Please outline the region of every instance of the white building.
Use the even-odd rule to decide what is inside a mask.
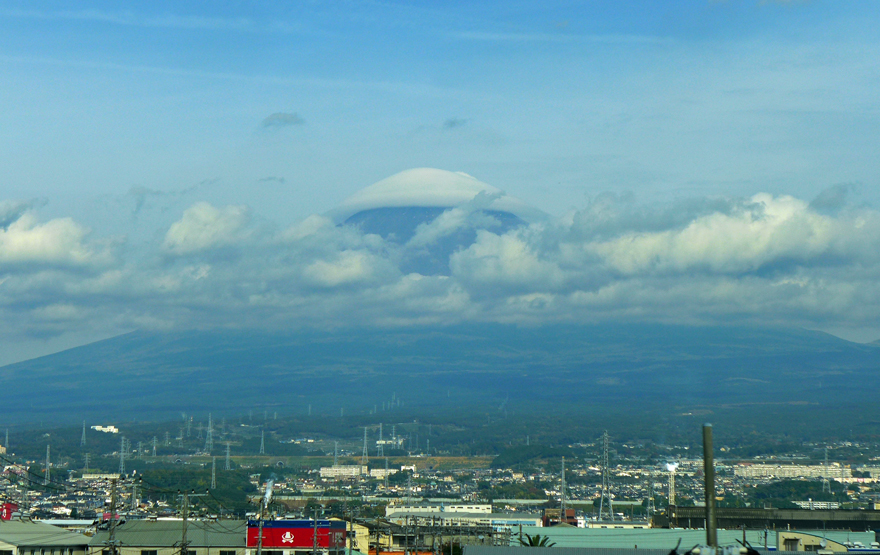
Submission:
[[[492,504],[481,504],[469,503],[467,504],[390,504],[386,506],[386,516],[390,516],[393,513],[475,513],[488,514],[492,513]]]
[[[320,478],[330,478],[334,479],[339,478],[352,478],[361,476],[368,473],[368,467],[365,465],[336,465],[329,467],[320,467]]]
[[[826,478],[840,480],[852,478],[852,470],[847,466],[843,466],[838,463],[830,463],[826,465],[780,465],[758,464],[740,464],[733,469],[736,477],[753,478],[769,477],[784,478]]]

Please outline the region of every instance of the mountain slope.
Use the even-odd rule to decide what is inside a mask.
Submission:
[[[136,332],[44,357],[0,368],[0,401],[9,420],[33,420],[36,413],[48,419],[75,420],[86,415],[120,418],[155,418],[196,411],[230,414],[268,406],[284,412],[301,412],[308,403],[327,415],[338,415],[340,406],[349,411],[366,411],[391,399],[393,393],[409,406],[497,406],[506,399],[521,411],[562,405],[640,403],[636,406],[726,404],[850,403],[870,400],[872,389],[863,386],[875,380],[880,363],[878,346],[853,344],[822,333],[794,330],[644,325],[516,327],[488,324],[453,327],[394,330],[361,330],[275,334],[255,332],[190,332],[177,335]]]

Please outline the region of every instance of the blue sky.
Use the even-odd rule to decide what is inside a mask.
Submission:
[[[734,310],[737,318],[824,329],[860,340],[880,338],[878,295],[861,289],[874,278],[873,227],[880,198],[877,94],[880,84],[877,8],[873,2],[650,2],[302,2],[288,6],[259,2],[129,2],[0,2],[0,201],[8,212],[0,248],[0,305],[3,316],[25,324],[0,338],[24,356],[137,327],[197,327],[213,321],[260,319],[250,304],[224,305],[243,269],[240,250],[279,253],[277,239],[372,183],[409,168],[428,167],[465,172],[552,215],[554,224],[518,237],[524,252],[567,271],[575,262],[552,259],[566,247],[605,253],[603,268],[617,268],[603,284],[550,272],[546,286],[518,284],[504,302],[509,307],[543,294],[546,313],[502,311],[473,280],[487,270],[461,262],[452,267],[473,272],[431,285],[462,302],[439,319],[506,320],[581,318],[572,299],[625,286],[621,262],[586,238],[571,247],[572,226],[614,197],[621,238],[644,239],[633,214],[670,213],[710,201],[732,206],[767,193],[774,207],[796,198],[801,213],[827,242],[796,252],[772,232],[752,238],[768,250],[749,263],[701,260],[637,277],[657,296],[634,305],[604,306],[600,317],[662,318],[653,302],[706,277],[692,268],[714,268],[713,290],[672,320],[723,322],[733,309],[718,297],[722,277],[732,289],[768,285],[768,277],[835,289],[834,300],[818,301],[820,293]],[[410,277],[395,274],[393,261],[365,261],[383,249],[349,236],[323,258],[324,263],[358,260],[377,273],[363,283],[356,300],[345,290],[345,302],[368,306]],[[168,234],[188,213],[220,225],[225,251],[195,260],[169,259]],[[154,287],[208,267],[212,283],[198,312],[188,305],[194,293],[183,288],[175,299]],[[306,316],[296,307],[327,306],[325,296],[299,290],[295,301],[275,289],[277,322]],[[434,319],[434,310],[380,314],[365,309],[364,322]],[[83,251],[80,258],[34,255],[49,243]],[[101,286],[116,275],[150,275],[153,284]],[[841,194],[832,214],[818,213],[811,201]],[[492,247],[511,248],[501,236],[477,246],[485,259]],[[402,303],[429,306],[432,296],[419,291]],[[7,226],[30,232],[26,249]],[[698,211],[685,221],[698,226],[711,216]]]

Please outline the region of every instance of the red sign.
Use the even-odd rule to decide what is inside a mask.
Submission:
[[[314,526],[279,526],[280,522],[265,523],[262,532],[262,548],[309,548],[313,546]],[[327,524],[320,522],[317,529],[317,546],[321,548],[337,549],[345,547],[345,522],[340,522],[331,528]],[[259,526],[248,526],[247,543],[248,547],[257,547],[259,533]]]
[[[12,519],[12,513],[18,511],[18,505],[13,503],[6,503],[0,505],[0,520],[4,520],[7,521]]]

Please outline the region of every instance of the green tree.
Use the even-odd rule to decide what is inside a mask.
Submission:
[[[539,534],[530,535],[525,533],[523,537],[519,538],[519,541],[522,546],[537,547],[551,547],[555,546],[555,542],[551,542],[548,536],[542,536]]]

